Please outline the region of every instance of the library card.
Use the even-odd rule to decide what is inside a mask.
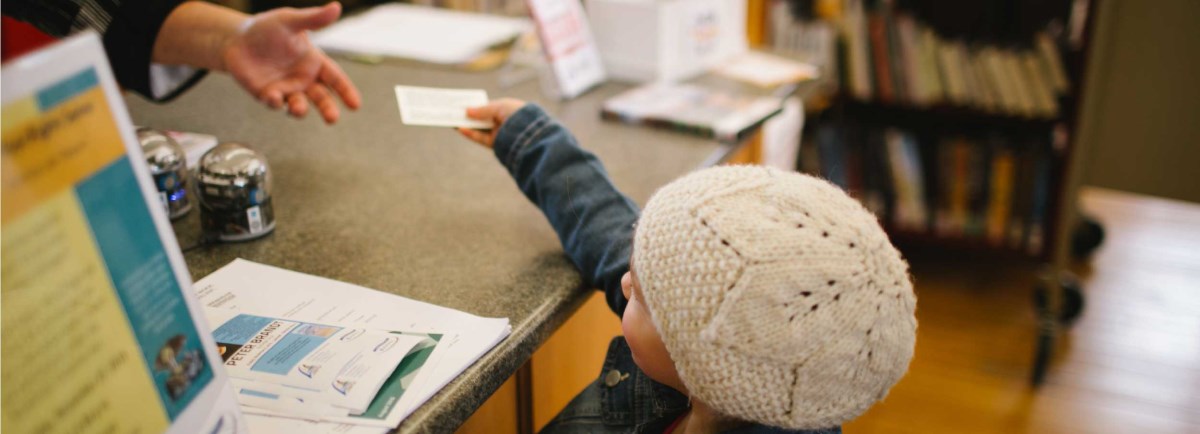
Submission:
[[[463,127],[479,129],[489,129],[493,126],[490,122],[467,119],[466,108],[485,105],[489,102],[486,92],[480,89],[451,89],[404,86],[394,86],[397,98],[402,122],[409,125],[452,127]]]

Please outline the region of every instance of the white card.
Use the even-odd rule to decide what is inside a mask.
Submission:
[[[493,125],[489,122],[470,119],[466,116],[466,108],[485,105],[489,102],[486,92],[480,89],[451,89],[404,86],[395,86],[402,123],[410,125],[453,127],[462,127],[478,129],[490,129]]]

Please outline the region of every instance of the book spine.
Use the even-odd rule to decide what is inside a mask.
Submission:
[[[878,91],[877,96],[880,101],[887,103],[895,102],[895,91],[893,87],[893,78],[888,54],[889,48],[886,27],[882,14],[877,10],[868,14],[868,22],[875,83]]]
[[[1034,164],[1034,178],[1026,248],[1029,255],[1039,256],[1043,253],[1047,212],[1049,206],[1050,170],[1049,155],[1039,148],[1037,148]],[[1041,147],[1039,143],[1032,145]]]
[[[977,141],[970,142],[969,180],[970,190],[968,194],[969,214],[964,234],[969,238],[979,238],[983,236],[984,230],[989,191],[990,167],[987,148]]]
[[[898,37],[900,49],[900,56],[903,60],[903,67],[905,80],[904,85],[908,103],[918,106],[926,106],[932,103],[931,91],[927,85],[929,72],[924,69],[923,55],[920,38],[917,33],[915,21],[910,15],[898,15],[895,19],[896,32]]]
[[[1046,69],[1049,71],[1048,76],[1053,89],[1055,93],[1060,94],[1067,92],[1070,85],[1067,76],[1065,68],[1062,61],[1062,57],[1057,45],[1050,36],[1044,33],[1039,33],[1036,39],[1037,51]]]
[[[830,124],[822,124],[816,131],[816,140],[818,148],[822,176],[844,190],[848,188],[847,176],[843,154],[843,144],[841,138],[841,133],[838,128]]]
[[[1030,202],[1032,198],[1033,179],[1033,163],[1032,158],[1033,154],[1028,145],[1023,143],[1024,146],[1018,146],[1014,157],[1017,162],[1013,202],[1009,221],[1007,237],[1007,245],[1010,249],[1019,250],[1024,244],[1027,230],[1027,222],[1031,207]]]
[[[927,28],[920,29],[920,50],[922,59],[922,77],[928,90],[928,104],[938,104],[947,99],[945,87],[945,79],[939,66],[938,56],[938,52],[941,42],[933,31]]]
[[[955,139],[952,146],[953,164],[953,176],[952,180],[950,204],[951,232],[957,236],[964,236],[970,217],[970,196],[972,189],[971,185],[972,179],[971,172],[971,152],[970,145],[965,138],[960,137]]]
[[[912,192],[906,180],[908,176],[906,172],[907,168],[904,162],[904,146],[898,130],[890,129],[884,131],[884,140],[889,170],[893,189],[895,193],[895,200],[892,217],[892,224],[901,229],[906,229],[913,213],[912,206]]]
[[[883,16],[884,26],[884,33],[887,43],[886,47],[888,55],[891,85],[894,95],[894,101],[898,102],[911,103],[911,94],[908,88],[908,76],[912,74],[908,70],[907,58],[901,48],[899,35],[896,24],[896,16],[886,8]]]
[[[935,204],[935,214],[934,233],[940,237],[950,237],[952,233],[952,221],[951,216],[953,188],[955,184],[954,171],[953,141],[943,138],[938,144],[937,151],[937,166],[938,180],[935,184],[938,192]]]
[[[888,216],[890,205],[887,175],[883,138],[876,129],[865,133],[865,137],[863,151],[864,173],[866,188],[863,201],[865,207],[881,218]]]
[[[871,61],[871,56],[868,38],[867,22],[863,0],[846,0],[845,9],[845,14],[842,21],[842,32],[845,43],[847,74],[851,94],[856,98],[862,100],[870,100],[874,92],[872,79],[873,75]]]
[[[992,158],[991,181],[987,225],[987,238],[990,243],[997,246],[1003,246],[1005,239],[1005,233],[1012,204],[1013,176],[1014,167],[1012,154],[1005,144],[999,143],[993,153]]]

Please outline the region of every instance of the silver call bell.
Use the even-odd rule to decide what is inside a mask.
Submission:
[[[207,237],[222,241],[245,241],[265,236],[275,229],[275,218],[272,203],[272,175],[266,160],[262,154],[240,143],[227,142],[218,145],[206,153],[200,161],[197,177],[197,193],[200,204],[202,227]]]
[[[151,128],[139,128],[137,134],[145,159],[162,203],[169,217],[174,220],[186,215],[191,210],[191,203],[187,195],[188,176],[185,152],[177,142],[165,133]]]

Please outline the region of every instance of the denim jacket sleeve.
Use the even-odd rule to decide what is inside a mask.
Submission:
[[[616,189],[596,156],[580,147],[567,129],[550,117],[538,105],[528,104],[508,118],[498,131],[494,144],[495,155],[510,173],[523,193],[540,208],[558,235],[564,250],[582,274],[585,284],[604,291],[610,308],[621,316],[626,302],[621,290],[620,280],[629,267],[633,230],[632,226],[638,218],[638,210],[635,204]]]

